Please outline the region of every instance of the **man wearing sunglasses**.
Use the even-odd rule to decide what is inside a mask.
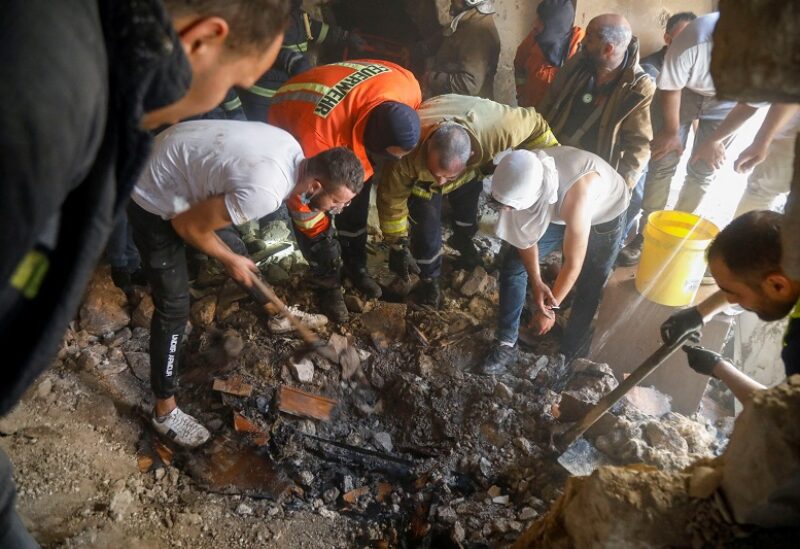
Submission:
[[[181,344],[189,314],[190,297],[184,247],[186,243],[221,262],[231,278],[248,289],[258,268],[247,256],[238,254],[228,248],[215,232],[232,224],[241,224],[274,212],[288,196],[300,195],[311,210],[324,212],[342,209],[360,191],[363,184],[363,168],[353,152],[343,147],[332,148],[306,160],[298,142],[285,131],[262,123],[219,120],[202,120],[177,124],[160,134],[148,165],[134,189],[128,215],[152,292],[155,309],[151,325],[150,352],[151,383],[156,399],[152,422],[156,431],[187,447],[198,447],[208,439],[209,433],[198,421],[178,408],[175,399]]]

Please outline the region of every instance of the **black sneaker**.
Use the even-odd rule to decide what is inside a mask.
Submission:
[[[346,268],[345,271],[346,275],[357,289],[363,293],[368,299],[376,299],[382,297],[382,292],[381,288],[373,278],[369,274],[366,268],[362,267],[351,270]]]
[[[507,367],[518,357],[518,350],[516,346],[511,346],[500,344],[495,344],[490,350],[483,363],[480,369],[480,373],[484,375],[500,375],[507,372]]]
[[[638,264],[641,258],[643,243],[643,234],[638,234],[619,252],[616,263],[619,266],[625,267],[634,266]]]
[[[322,288],[318,289],[319,305],[322,311],[329,319],[335,323],[340,324],[346,323],[350,317],[345,303],[343,290],[341,286],[336,286],[331,288]]]
[[[442,308],[443,297],[439,282],[439,277],[435,278],[421,279],[417,287],[414,289],[412,298],[418,305],[426,305],[436,309]]]

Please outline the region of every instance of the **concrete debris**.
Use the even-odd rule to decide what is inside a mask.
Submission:
[[[78,367],[84,370],[90,370],[99,367],[105,359],[105,354],[107,350],[107,347],[100,345],[94,345],[84,350],[80,355],[77,363]]]
[[[79,311],[80,327],[88,333],[97,336],[120,330],[129,324],[130,317],[127,311],[127,299],[124,292],[114,285],[110,277],[110,269],[102,268],[96,271],[90,282],[82,305]]]
[[[513,398],[514,394],[512,389],[507,385],[499,381],[495,386],[494,395],[500,400],[504,402],[510,402]]]
[[[313,381],[314,375],[314,364],[309,358],[305,357],[297,361],[291,358],[288,360],[288,366],[293,376],[301,383],[309,383]]]
[[[467,297],[471,297],[475,295],[484,293],[489,287],[493,280],[482,266],[478,266],[473,271],[466,279],[460,289],[461,294]]]
[[[279,285],[287,282],[290,278],[290,274],[283,268],[277,264],[270,264],[267,269],[265,276],[266,280],[271,284]]]
[[[109,513],[112,518],[117,521],[121,521],[130,513],[134,500],[133,495],[126,489],[121,489],[113,495],[109,504]]]
[[[363,313],[366,307],[366,304],[362,298],[357,295],[347,293],[344,298],[346,306],[349,312],[356,313]]]
[[[139,327],[149,329],[154,311],[154,304],[150,295],[145,293],[141,297],[140,301],[134,309],[131,318],[131,325],[134,327]]]
[[[253,509],[251,506],[244,503],[240,503],[236,508],[235,513],[240,516],[249,516],[253,515]]]
[[[739,524],[759,525],[765,528],[796,526],[800,517],[800,502],[795,498],[785,499],[781,505],[771,503],[770,498],[780,493],[790,494],[800,468],[800,428],[795,420],[800,412],[800,376],[795,376],[775,388],[757,392],[740,415],[727,448],[719,459],[700,458],[681,470],[660,470],[644,465],[621,467],[603,466],[587,477],[569,477],[563,494],[546,515],[537,520],[512,547],[630,547],[701,546],[724,545],[734,539],[767,532],[751,526],[744,530]],[[644,425],[645,437],[656,443],[673,446],[682,440],[678,426],[684,423],[677,414],[668,414],[659,422],[649,422]]]
[[[625,397],[627,401],[645,414],[657,417],[663,416],[671,411],[671,397],[659,391],[653,387],[648,387],[636,386]]]
[[[378,449],[386,452],[391,453],[394,447],[392,441],[391,435],[386,432],[378,432],[373,434],[373,439]]]
[[[214,295],[208,295],[194,302],[191,306],[191,314],[190,316],[192,323],[200,327],[209,327],[214,322],[216,313],[217,303],[217,297]]]

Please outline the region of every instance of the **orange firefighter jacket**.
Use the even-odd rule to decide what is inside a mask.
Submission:
[[[289,80],[277,90],[268,114],[268,122],[289,132],[299,141],[307,158],[334,147],[343,146],[351,148],[363,165],[366,180],[374,173],[363,142],[363,137],[369,112],[379,104],[389,101],[404,103],[416,109],[421,104],[421,92],[419,84],[411,72],[389,61],[364,59],[346,61],[316,67]],[[311,211],[296,194],[288,202],[289,212],[297,228],[311,238],[327,230],[330,225],[330,217],[323,212]]]

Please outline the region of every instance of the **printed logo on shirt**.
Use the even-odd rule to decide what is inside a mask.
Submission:
[[[360,84],[373,77],[384,73],[391,72],[391,68],[378,64],[371,64],[363,67],[333,85],[318,101],[313,113],[325,119],[330,113],[348,94],[351,91]]]

